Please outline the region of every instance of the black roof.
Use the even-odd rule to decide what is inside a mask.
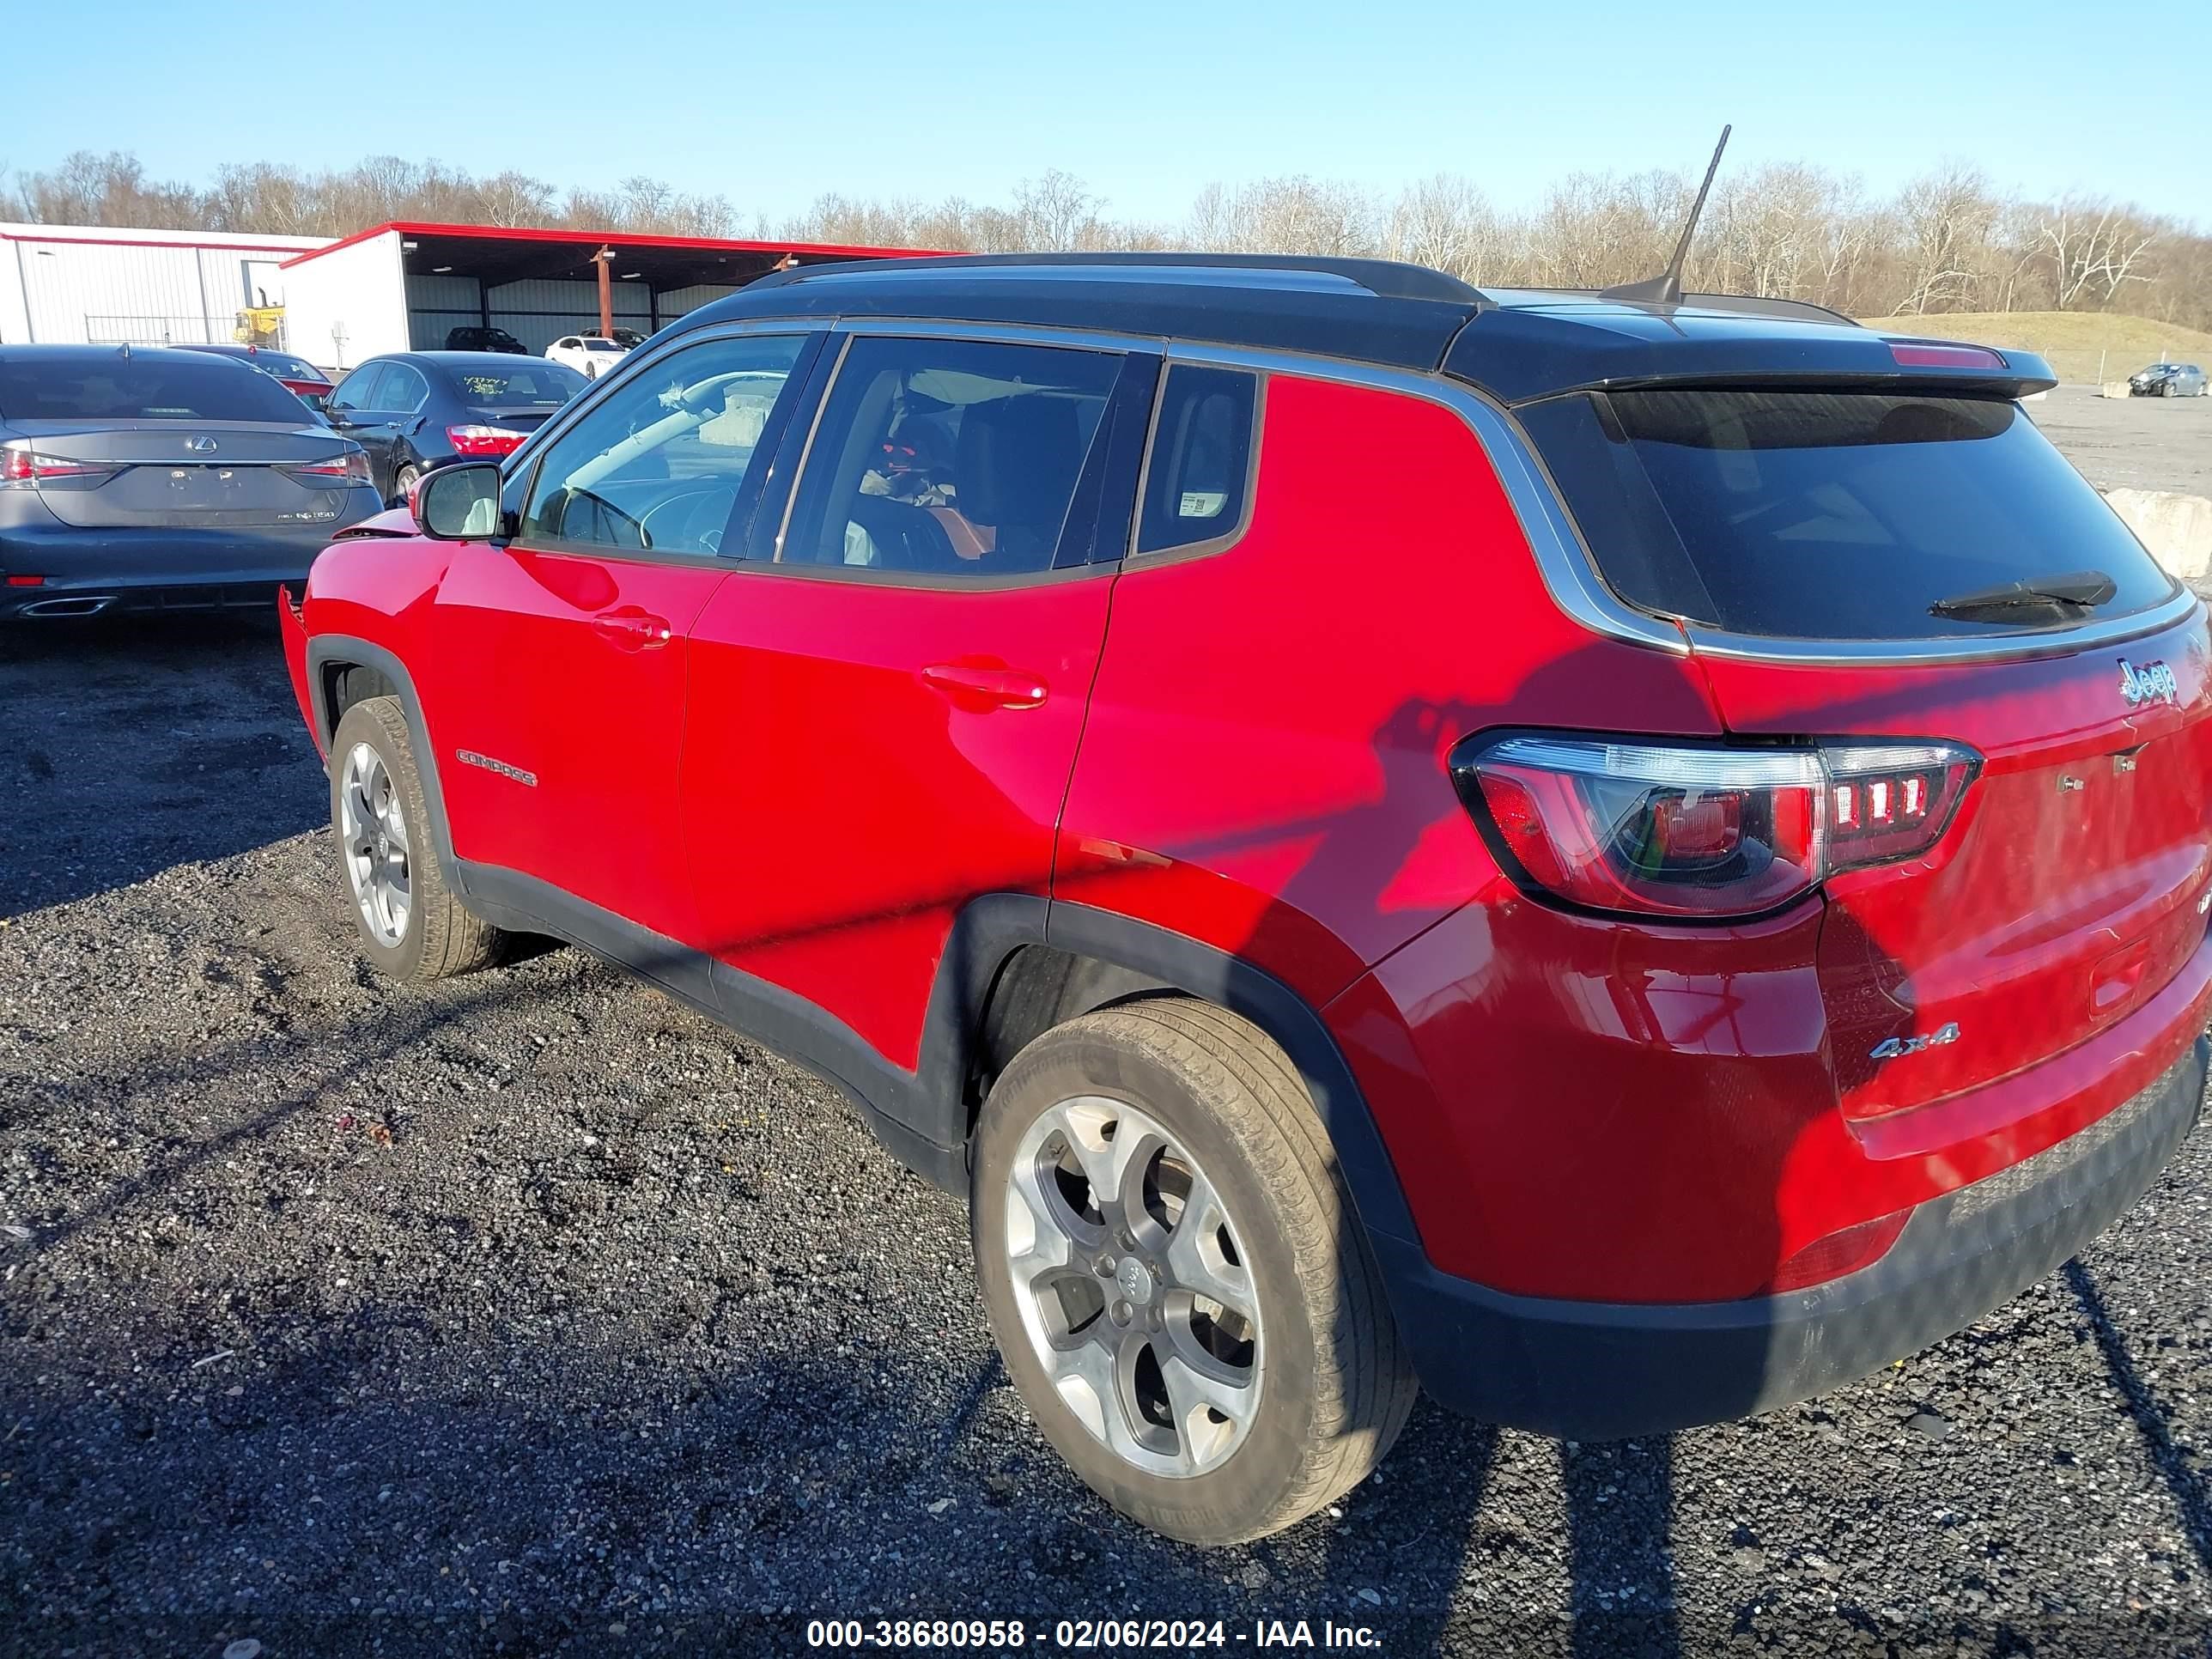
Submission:
[[[1577,290],[1480,290],[1428,267],[1376,259],[1215,254],[1114,253],[945,257],[823,264],[775,274],[682,318],[672,332],[741,319],[863,317],[997,323],[1080,329],[1316,354],[1394,368],[1449,374],[1513,403],[1575,388],[1657,380],[1931,380],[2014,394],[2054,383],[2046,365],[2031,354],[2003,352],[2003,368],[1904,369],[1889,352],[1889,337],[1802,301],[1686,294],[1679,304],[1656,304]]]

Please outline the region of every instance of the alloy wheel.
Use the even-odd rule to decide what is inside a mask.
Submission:
[[[1065,1099],[1043,1112],[1025,1133],[1012,1163],[1005,1239],[1015,1297],[1029,1340],[1056,1391],[1089,1431],[1130,1466],[1154,1474],[1187,1478],[1216,1468],[1241,1446],[1255,1419],[1265,1376],[1263,1334],[1249,1261],[1224,1204],[1195,1160],[1161,1125],[1129,1103],[1098,1095]]]
[[[405,935],[411,904],[409,834],[398,790],[383,757],[368,743],[356,743],[345,755],[339,788],[339,836],[349,887],[371,938],[386,949],[398,945]]]

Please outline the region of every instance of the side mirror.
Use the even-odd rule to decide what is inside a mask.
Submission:
[[[496,463],[479,462],[449,465],[422,475],[412,488],[410,506],[421,533],[433,539],[458,540],[485,539],[495,534],[500,528],[502,476]]]

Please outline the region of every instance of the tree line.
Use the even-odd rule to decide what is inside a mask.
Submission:
[[[1566,174],[1528,209],[1498,208],[1474,178],[1441,173],[1389,193],[1297,175],[1206,186],[1178,224],[1118,219],[1082,179],[1054,169],[1020,183],[1003,204],[823,194],[806,211],[777,221],[743,216],[726,195],[690,194],[641,175],[606,191],[563,189],[514,170],[482,176],[439,162],[377,155],[346,169],[313,171],[269,161],[222,166],[207,185],[153,179],[131,154],[76,152],[51,169],[0,176],[0,216],[29,222],[336,236],[393,219],[709,236],[744,236],[976,252],[1132,249],[1367,255],[1419,261],[1485,286],[1596,287],[1653,275],[1669,256],[1696,181],[1674,171]],[[2035,201],[1999,189],[1979,167],[1948,161],[1885,198],[1869,195],[1854,177],[1798,161],[1723,174],[1708,206],[1686,276],[1690,289],[1807,300],[1854,316],[2050,309],[2129,312],[2190,327],[2212,327],[2212,234],[2125,202],[2087,193]]]

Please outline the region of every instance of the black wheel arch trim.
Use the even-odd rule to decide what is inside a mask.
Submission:
[[[319,634],[308,637],[306,659],[307,685],[313,716],[326,750],[343,711],[331,707],[330,668],[334,665],[364,667],[374,671],[394,688],[411,732],[420,738],[414,755],[431,820],[430,827],[434,849],[451,878],[455,892],[465,899],[467,892],[455,854],[444,806],[438,760],[412,677],[402,661],[386,648],[352,635]]]
[[[392,652],[354,635],[316,635],[307,642],[308,688],[324,734],[335,730],[327,669],[335,663],[373,669],[393,686],[413,732],[434,848],[459,898],[484,921],[520,932],[550,933],[636,971],[709,1016],[808,1066],[852,1098],[878,1137],[906,1162],[949,1190],[965,1193],[969,1117],[968,1090],[986,1011],[1001,971],[1022,946],[1040,945],[1113,964],[1149,983],[1212,1001],[1250,1020],[1283,1048],[1305,1080],[1362,1224],[1370,1231],[1418,1246],[1419,1234],[1385,1144],[1348,1063],[1318,1012],[1291,987],[1252,963],[1172,931],[1106,909],[1030,895],[990,893],[968,900],[956,919],[933,983],[917,1067],[911,1073],[886,1060],[862,1036],[815,1003],[517,872],[456,859],[443,801],[438,761],[411,675]]]

